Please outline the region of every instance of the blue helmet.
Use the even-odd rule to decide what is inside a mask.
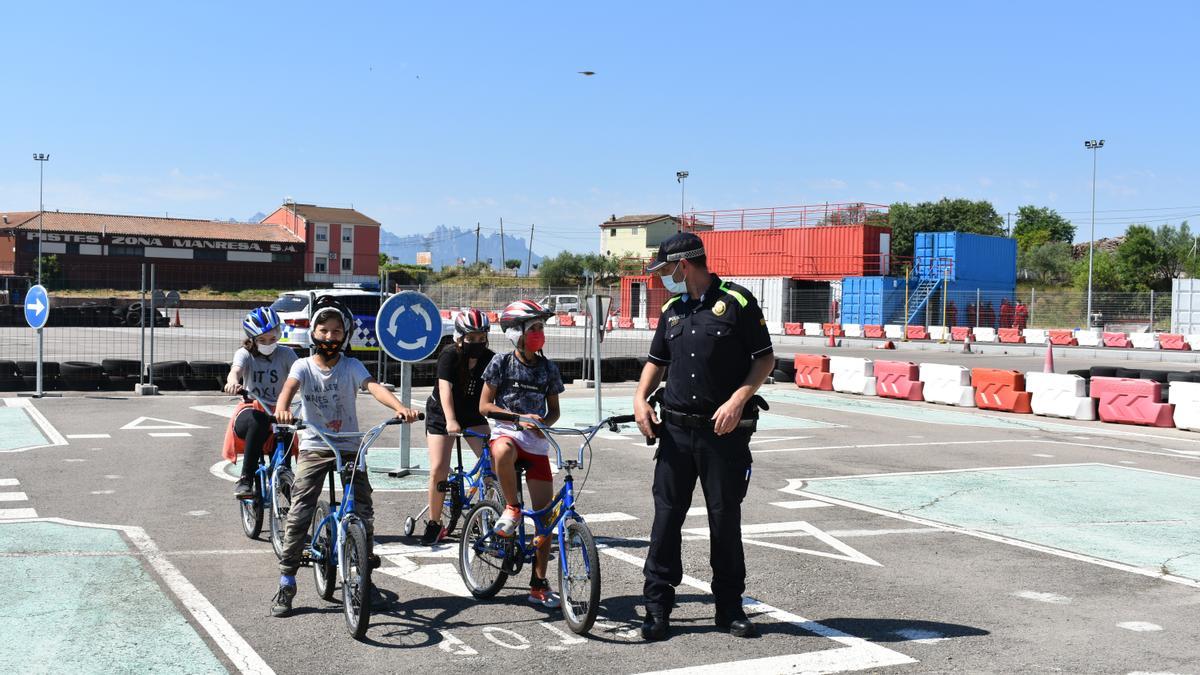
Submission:
[[[269,307],[259,307],[248,313],[242,323],[243,329],[248,338],[252,339],[281,327],[282,322],[278,314]]]

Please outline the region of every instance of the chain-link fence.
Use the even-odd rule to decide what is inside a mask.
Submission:
[[[1026,328],[1069,329],[1089,327],[1087,292],[1030,289],[1016,293],[978,290],[972,291],[953,291],[945,295],[945,303],[941,292],[934,293],[928,301],[918,308],[909,307],[910,323],[926,325],[971,326],[988,326],[1000,328]],[[1140,293],[1094,293],[1092,297],[1092,319],[1090,326],[1097,329],[1125,332],[1165,331],[1170,329],[1171,294],[1149,291]],[[905,312],[900,312],[895,323],[904,323]]]

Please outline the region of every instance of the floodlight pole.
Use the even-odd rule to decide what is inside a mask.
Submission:
[[[689,175],[689,171],[677,171],[676,174],[677,181],[681,186],[681,199],[680,222],[680,229],[682,232],[685,207],[686,180]]]
[[[1089,243],[1087,301],[1087,311],[1086,324],[1089,330],[1092,328],[1093,314],[1093,281],[1094,259],[1095,227],[1095,208],[1097,161],[1098,150],[1104,146],[1104,139],[1085,141],[1085,147],[1093,152],[1093,168],[1091,214],[1091,225]]]

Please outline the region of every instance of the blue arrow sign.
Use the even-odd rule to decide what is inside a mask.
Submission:
[[[442,335],[442,321],[437,306],[426,295],[413,291],[404,291],[388,298],[382,303],[376,317],[375,331],[377,340],[386,353],[394,359],[405,362],[421,361],[431,355],[436,350]]]
[[[47,290],[42,285],[34,285],[27,292],[24,299],[24,310],[25,318],[29,326],[35,329],[42,329],[47,322],[49,314],[49,300]]]

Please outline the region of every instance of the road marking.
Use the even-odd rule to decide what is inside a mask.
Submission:
[[[209,515],[209,512],[204,510],[194,510],[186,513],[190,516],[199,517]]]
[[[791,522],[743,525],[741,529],[744,544],[818,556],[875,566],[881,566],[879,563],[834,537],[805,521],[795,521]],[[795,547],[754,539],[754,535],[760,534],[781,536],[785,533],[794,534],[805,534],[816,538],[842,554],[840,555],[831,552]],[[707,528],[682,529],[682,532],[707,538],[710,534]]]
[[[695,507],[690,507],[686,513],[686,517],[705,516],[707,515],[707,506],[697,506]]]
[[[1052,604],[1070,604],[1073,599],[1055,593],[1026,590],[1012,593],[1013,596],[1024,599]]]
[[[18,508],[14,509],[0,509],[0,520],[9,520],[35,518],[37,517],[36,509],[31,508]]]
[[[111,438],[111,434],[67,434],[64,438],[71,439],[104,439]]]
[[[0,487],[12,487],[17,486],[20,484],[18,479],[12,478],[0,478]]]
[[[1034,453],[1030,456],[1042,458],[1054,458],[1055,456],[1056,455],[1041,453]]]
[[[88,461],[84,458],[65,458],[61,461],[71,463],[85,462]]]
[[[773,443],[785,441],[805,440],[813,438],[813,436],[793,436],[789,437],[779,437],[763,438],[750,441],[749,445],[753,445],[765,443]]]
[[[442,639],[438,644],[439,649],[450,654],[460,656],[474,656],[479,653],[461,640],[444,630],[437,630]]]
[[[610,513],[580,514],[584,517],[585,522],[592,523],[629,521],[638,520],[636,516],[620,512],[612,512]]]
[[[227,460],[222,460],[211,466],[209,470],[211,474],[223,480],[231,482],[236,482],[238,478],[229,474],[223,469],[231,463]]]
[[[215,415],[229,419],[238,407],[236,404],[229,404],[227,405],[207,405],[191,406],[190,409]]]
[[[831,506],[829,504],[815,500],[797,500],[795,501],[771,502],[770,504],[777,507],[788,509],[818,508]]]
[[[121,430],[159,430],[182,429],[204,429],[209,427],[183,422],[151,417],[139,417],[121,427]]]
[[[5,449],[0,452],[19,452],[44,447],[68,445],[67,441],[34,405],[30,399],[20,398],[1,399],[7,408],[21,409],[39,430],[42,437],[46,442],[28,446]]]
[[[794,672],[811,672],[832,673],[854,670],[877,669],[882,667],[917,663],[916,659],[874,643],[766,604],[747,596],[743,600],[743,606],[748,613],[762,613],[775,620],[788,623],[802,630],[834,641],[845,646],[821,651],[718,664],[659,672],[690,673],[725,673],[733,671]],[[599,544],[601,553],[639,567],[644,567],[645,559],[605,544]],[[706,582],[684,574],[681,583],[707,594],[711,594],[711,586]]]
[[[887,528],[885,529],[832,530],[825,531],[828,535],[838,538],[852,538],[901,534],[914,534],[945,533],[937,528]],[[807,533],[799,532],[786,532],[782,533],[762,533],[754,535],[754,540],[773,538],[795,537],[799,538],[813,536]],[[684,540],[691,541],[707,539],[707,536],[687,535]]]
[[[907,641],[923,644],[931,644],[944,641],[950,639],[942,633],[936,631],[923,628],[905,628],[893,631],[893,634]]]
[[[122,476],[113,474],[107,474],[103,477],[110,480],[114,480],[122,478]]]
[[[114,494],[116,490],[96,490],[98,491],[93,491],[89,494],[97,495],[101,495]]]
[[[88,528],[117,530],[123,532],[177,598],[238,670],[243,673],[274,674],[273,670],[238,633],[198,589],[169,561],[150,537],[140,527],[79,522],[60,518],[38,518],[32,516],[25,522],[48,522]]]
[[[0,492],[0,502],[28,501],[28,498],[25,492]]]
[[[163,438],[164,437],[191,437],[191,434],[187,432],[153,432],[148,434],[151,437]]]
[[[1131,465],[1136,465],[1136,462],[1128,460],[1120,460],[1119,462],[1120,464]]]
[[[1163,630],[1162,626],[1147,622],[1135,621],[1116,623],[1117,627],[1136,632],[1153,632]]]

